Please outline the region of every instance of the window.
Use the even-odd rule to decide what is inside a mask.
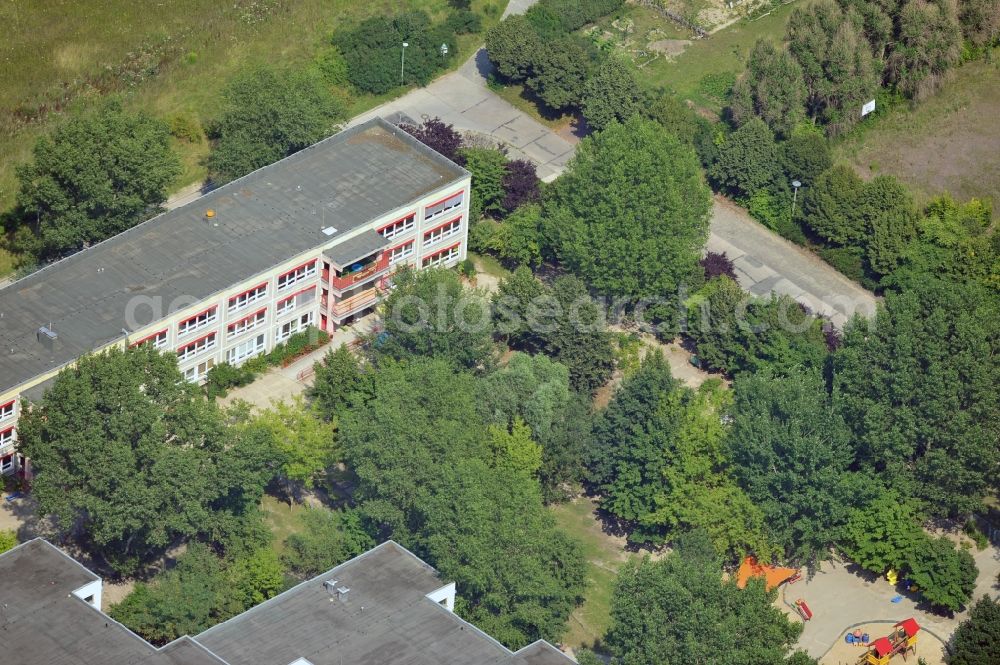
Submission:
[[[150,335],[135,342],[130,346],[137,347],[147,344],[151,344],[156,349],[161,350],[167,346],[167,330],[163,330],[152,335]]]
[[[15,401],[13,400],[1,406],[0,407],[0,422],[13,418],[15,411]]]
[[[267,283],[263,283],[249,290],[230,298],[228,302],[228,307],[230,312],[235,312],[245,308],[245,307],[266,297],[267,293]]]
[[[232,365],[237,365],[263,351],[265,347],[265,335],[261,334],[256,337],[250,339],[229,349],[227,353],[227,362]]]
[[[307,305],[315,300],[315,286],[309,288],[283,299],[277,303],[276,312],[278,316],[287,314],[299,308]]]
[[[214,306],[194,316],[182,321],[178,326],[178,335],[182,336],[190,334],[207,326],[216,321],[218,308]]]
[[[411,214],[404,218],[378,229],[378,233],[387,239],[389,239],[412,230],[414,228],[415,214]]]
[[[415,242],[412,240],[391,249],[390,252],[389,265],[393,265],[400,261],[401,261],[410,256],[414,253],[414,248]]]
[[[13,470],[14,466],[14,455],[6,455],[0,459],[0,473],[8,473]]]
[[[434,219],[450,211],[459,207],[463,204],[464,196],[464,190],[440,201],[425,207],[425,213],[424,220],[426,221]]]
[[[283,274],[278,277],[277,283],[277,287],[279,291],[289,287],[294,284],[309,278],[316,274],[316,267],[317,261],[314,260],[310,262]]]
[[[314,316],[313,312],[309,312],[283,324],[276,329],[276,342],[280,343],[297,333],[302,331],[309,327],[313,322]]]
[[[266,317],[266,307],[256,312],[229,325],[227,331],[228,337],[231,338],[241,335],[252,330],[256,329],[264,324]]]
[[[199,382],[206,377],[209,370],[216,365],[214,359],[209,359],[201,363],[188,369],[184,370],[183,374],[186,380],[193,383]]]
[[[425,268],[427,267],[441,265],[457,258],[460,253],[460,242],[448,248],[441,250],[424,258],[421,265]]]
[[[179,348],[177,352],[179,362],[183,362],[200,354],[215,348],[217,339],[216,333],[212,333]]]
[[[451,221],[441,225],[425,233],[423,239],[424,245],[430,245],[460,233],[462,229],[462,218],[459,217]]]
[[[14,428],[10,427],[5,430],[0,431],[0,447],[13,443],[14,437]]]

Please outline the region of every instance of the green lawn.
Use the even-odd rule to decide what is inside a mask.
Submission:
[[[551,510],[560,528],[580,541],[588,564],[585,602],[572,613],[567,631],[561,642],[574,648],[583,646],[590,647],[602,639],[610,623],[610,609],[611,597],[618,570],[627,560],[640,556],[624,551],[624,539],[606,535],[602,530],[600,521],[594,513],[595,503],[586,497],[554,506]]]
[[[272,546],[279,555],[283,552],[285,545],[285,540],[292,534],[300,530],[299,515],[308,509],[305,504],[289,504],[270,495],[264,495],[261,507],[264,514],[264,521],[274,536]]]
[[[10,0],[0,4],[0,24],[5,27],[0,53],[4,73],[0,101],[0,211],[10,207],[16,191],[14,166],[28,160],[35,140],[54,126],[66,110],[91,106],[107,95],[119,95],[127,108],[142,109],[167,120],[179,114],[207,121],[215,115],[221,90],[236,71],[245,66],[262,63],[301,66],[313,61],[317,49],[338,26],[376,15],[386,15],[409,9],[423,9],[439,20],[448,14],[448,0],[375,0],[367,3],[353,0],[174,0],[170,2],[135,2],[131,0],[86,0],[68,1]],[[177,190],[203,177],[207,143],[179,141],[175,144],[185,167],[176,184]],[[505,0],[473,0],[472,7],[484,16],[484,28],[498,22]],[[352,116],[404,92],[399,89],[381,97],[363,95],[348,99]],[[456,68],[478,48],[482,35],[463,35],[452,63]],[[0,256],[0,276],[6,271]]]

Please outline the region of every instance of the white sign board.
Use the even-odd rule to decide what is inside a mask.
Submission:
[[[876,107],[876,101],[873,99],[863,105],[861,112],[861,116],[863,117],[874,111]]]

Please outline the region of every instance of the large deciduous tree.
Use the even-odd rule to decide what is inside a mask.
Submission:
[[[697,262],[707,236],[711,199],[693,150],[676,139],[654,121],[632,118],[623,125],[614,123],[600,133],[582,141],[568,169],[553,188],[545,209],[546,234],[557,257],[570,269],[600,292],[633,298],[673,295],[681,285],[701,283],[701,272]]]
[[[777,145],[772,131],[762,119],[754,117],[729,136],[720,147],[718,157],[708,172],[711,179],[722,189],[737,197],[748,198],[759,192],[766,190],[777,181],[780,171]]]
[[[729,444],[733,472],[754,503],[763,510],[771,536],[792,560],[808,561],[823,557],[827,546],[836,541],[840,529],[850,517],[851,511],[873,494],[874,486],[868,475],[850,471],[855,460],[851,440],[851,431],[831,402],[823,377],[819,370],[798,370],[780,378],[766,372],[738,377],[734,383],[735,400]]]
[[[751,51],[746,72],[737,82],[734,87],[730,109],[733,119],[737,125],[743,125],[754,117],[760,117],[780,137],[789,137],[797,124],[805,119],[806,89],[801,66],[784,48],[776,46],[765,40],[758,40]]]
[[[173,355],[160,355],[148,345],[124,351],[114,349],[99,355],[82,357],[74,367],[62,371],[36,408],[26,411],[19,425],[20,448],[32,461],[35,472],[33,491],[43,514],[52,514],[63,529],[81,526],[87,546],[122,573],[130,573],[183,537],[200,537],[230,550],[252,545],[261,533],[257,509],[264,487],[275,473],[275,458],[267,440],[248,432],[235,435],[224,428],[216,408],[180,375]]]
[[[856,320],[847,328],[843,346],[834,358],[834,386],[839,407],[855,433],[861,462],[903,495],[924,499],[934,516],[963,516],[979,508],[989,486],[997,484],[1000,433],[1000,365],[991,361],[1000,352],[1000,338],[994,333],[999,314],[995,295],[976,283],[958,284],[925,276],[920,284],[904,292],[888,294],[874,321]]]
[[[156,213],[167,197],[168,188],[180,173],[180,162],[170,149],[168,128],[165,124],[143,113],[128,113],[118,103],[107,103],[95,112],[73,116],[50,135],[41,137],[34,146],[32,163],[16,168],[19,185],[17,201],[22,221],[30,232],[18,235],[18,249],[42,259],[54,257],[106,239],[131,227]]]
[[[968,618],[959,625],[953,636],[953,649],[948,665],[991,665],[995,663],[997,645],[1000,641],[1000,603],[985,595],[973,605]]]
[[[800,652],[789,654],[801,630],[801,624],[790,622],[783,612],[773,605],[777,591],[766,592],[762,580],[751,580],[744,589],[739,589],[733,580],[723,581],[720,573],[721,561],[704,532],[693,532],[681,539],[672,553],[660,561],[653,562],[647,558],[640,562],[627,564],[621,572],[612,597],[611,626],[605,639],[616,663],[623,665],[661,665],[665,663],[714,663],[720,665],[772,665],[784,663],[816,663]]]
[[[215,143],[207,162],[210,176],[214,183],[224,183],[279,160],[312,144],[333,133],[346,115],[343,105],[332,95],[320,76],[311,70],[296,73],[286,72],[259,66],[237,75],[225,89],[220,116],[209,126],[208,133]]]
[[[299,517],[300,528],[286,539],[282,561],[297,578],[306,579],[316,576],[373,547],[376,543],[364,529],[360,514],[354,510],[332,510],[321,508],[307,508]]]
[[[503,77],[515,82],[523,81],[533,74],[533,66],[544,47],[544,43],[523,15],[514,15],[502,21],[496,26],[487,31],[485,38],[486,49],[490,59]]]
[[[610,58],[603,62],[594,74],[588,78],[582,92],[582,106],[584,118],[591,129],[599,131],[604,129],[613,121],[623,123],[633,116],[645,113],[646,99],[629,66],[619,58]]]

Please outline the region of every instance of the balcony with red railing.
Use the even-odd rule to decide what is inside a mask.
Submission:
[[[348,269],[343,271],[338,271],[331,276],[330,283],[334,289],[343,291],[369,280],[387,271],[389,267],[389,257],[387,253],[382,253],[376,258],[366,263],[355,264],[355,270]]]

